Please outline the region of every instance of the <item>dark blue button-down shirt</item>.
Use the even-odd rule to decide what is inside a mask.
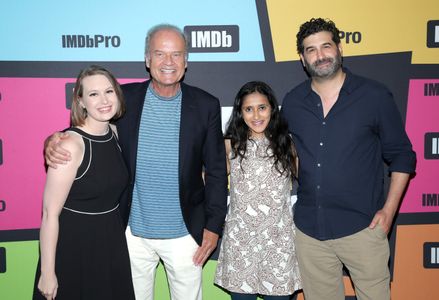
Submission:
[[[406,133],[398,110],[388,89],[379,83],[355,75],[344,69],[346,77],[336,102],[324,118],[321,99],[311,88],[311,80],[306,81],[295,88],[286,95],[282,107],[282,113],[287,121],[296,146],[299,158],[299,177],[298,200],[295,207],[295,221],[298,228],[306,234],[320,240],[334,239],[350,235],[367,227],[377,211],[383,207],[385,200],[383,193],[383,160],[388,164],[390,172],[414,173],[416,157]]]

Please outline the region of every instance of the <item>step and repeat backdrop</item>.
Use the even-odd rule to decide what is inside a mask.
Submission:
[[[42,151],[44,139],[53,132],[68,126],[72,85],[80,69],[92,64],[99,64],[111,70],[121,83],[141,81],[148,77],[143,60],[145,34],[151,26],[161,23],[171,23],[183,28],[190,41],[188,67],[184,82],[203,88],[221,99],[223,124],[228,120],[234,96],[242,84],[250,80],[261,80],[271,84],[281,101],[286,92],[306,78],[295,49],[295,37],[299,25],[313,17],[331,18],[342,31],[341,36],[344,49],[344,65],[356,73],[383,82],[391,89],[418,157],[417,173],[409,185],[390,236],[391,248],[392,300],[439,299],[439,151],[439,2],[435,0],[403,1],[330,1],[264,0],[183,1],[171,0],[164,2],[146,0],[128,1],[92,1],[80,0],[70,3],[46,0],[36,1],[14,0],[0,3],[0,44],[0,299],[10,300],[31,299],[38,254],[38,240],[45,173]],[[213,284],[217,253],[216,251],[203,269],[204,300],[230,299],[228,294]],[[160,265],[156,285],[156,299],[170,299],[165,274]],[[349,276],[345,276],[346,299],[355,299]],[[294,299],[304,299],[300,292]]]

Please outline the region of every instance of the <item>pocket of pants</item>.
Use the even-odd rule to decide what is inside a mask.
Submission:
[[[378,237],[380,239],[387,239],[387,234],[382,227],[378,224],[377,224],[373,230],[372,228],[372,230],[376,237]]]

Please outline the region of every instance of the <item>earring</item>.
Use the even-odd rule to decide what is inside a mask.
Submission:
[[[82,104],[80,104],[82,109],[82,113],[85,119],[87,116],[87,110],[85,106],[81,103]]]

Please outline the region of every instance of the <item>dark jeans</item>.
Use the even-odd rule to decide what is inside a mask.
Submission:
[[[258,295],[256,294],[247,294],[237,293],[231,292],[230,294],[232,300],[256,300]],[[291,295],[283,296],[273,296],[263,295],[259,297],[263,298],[265,300],[290,300]]]

